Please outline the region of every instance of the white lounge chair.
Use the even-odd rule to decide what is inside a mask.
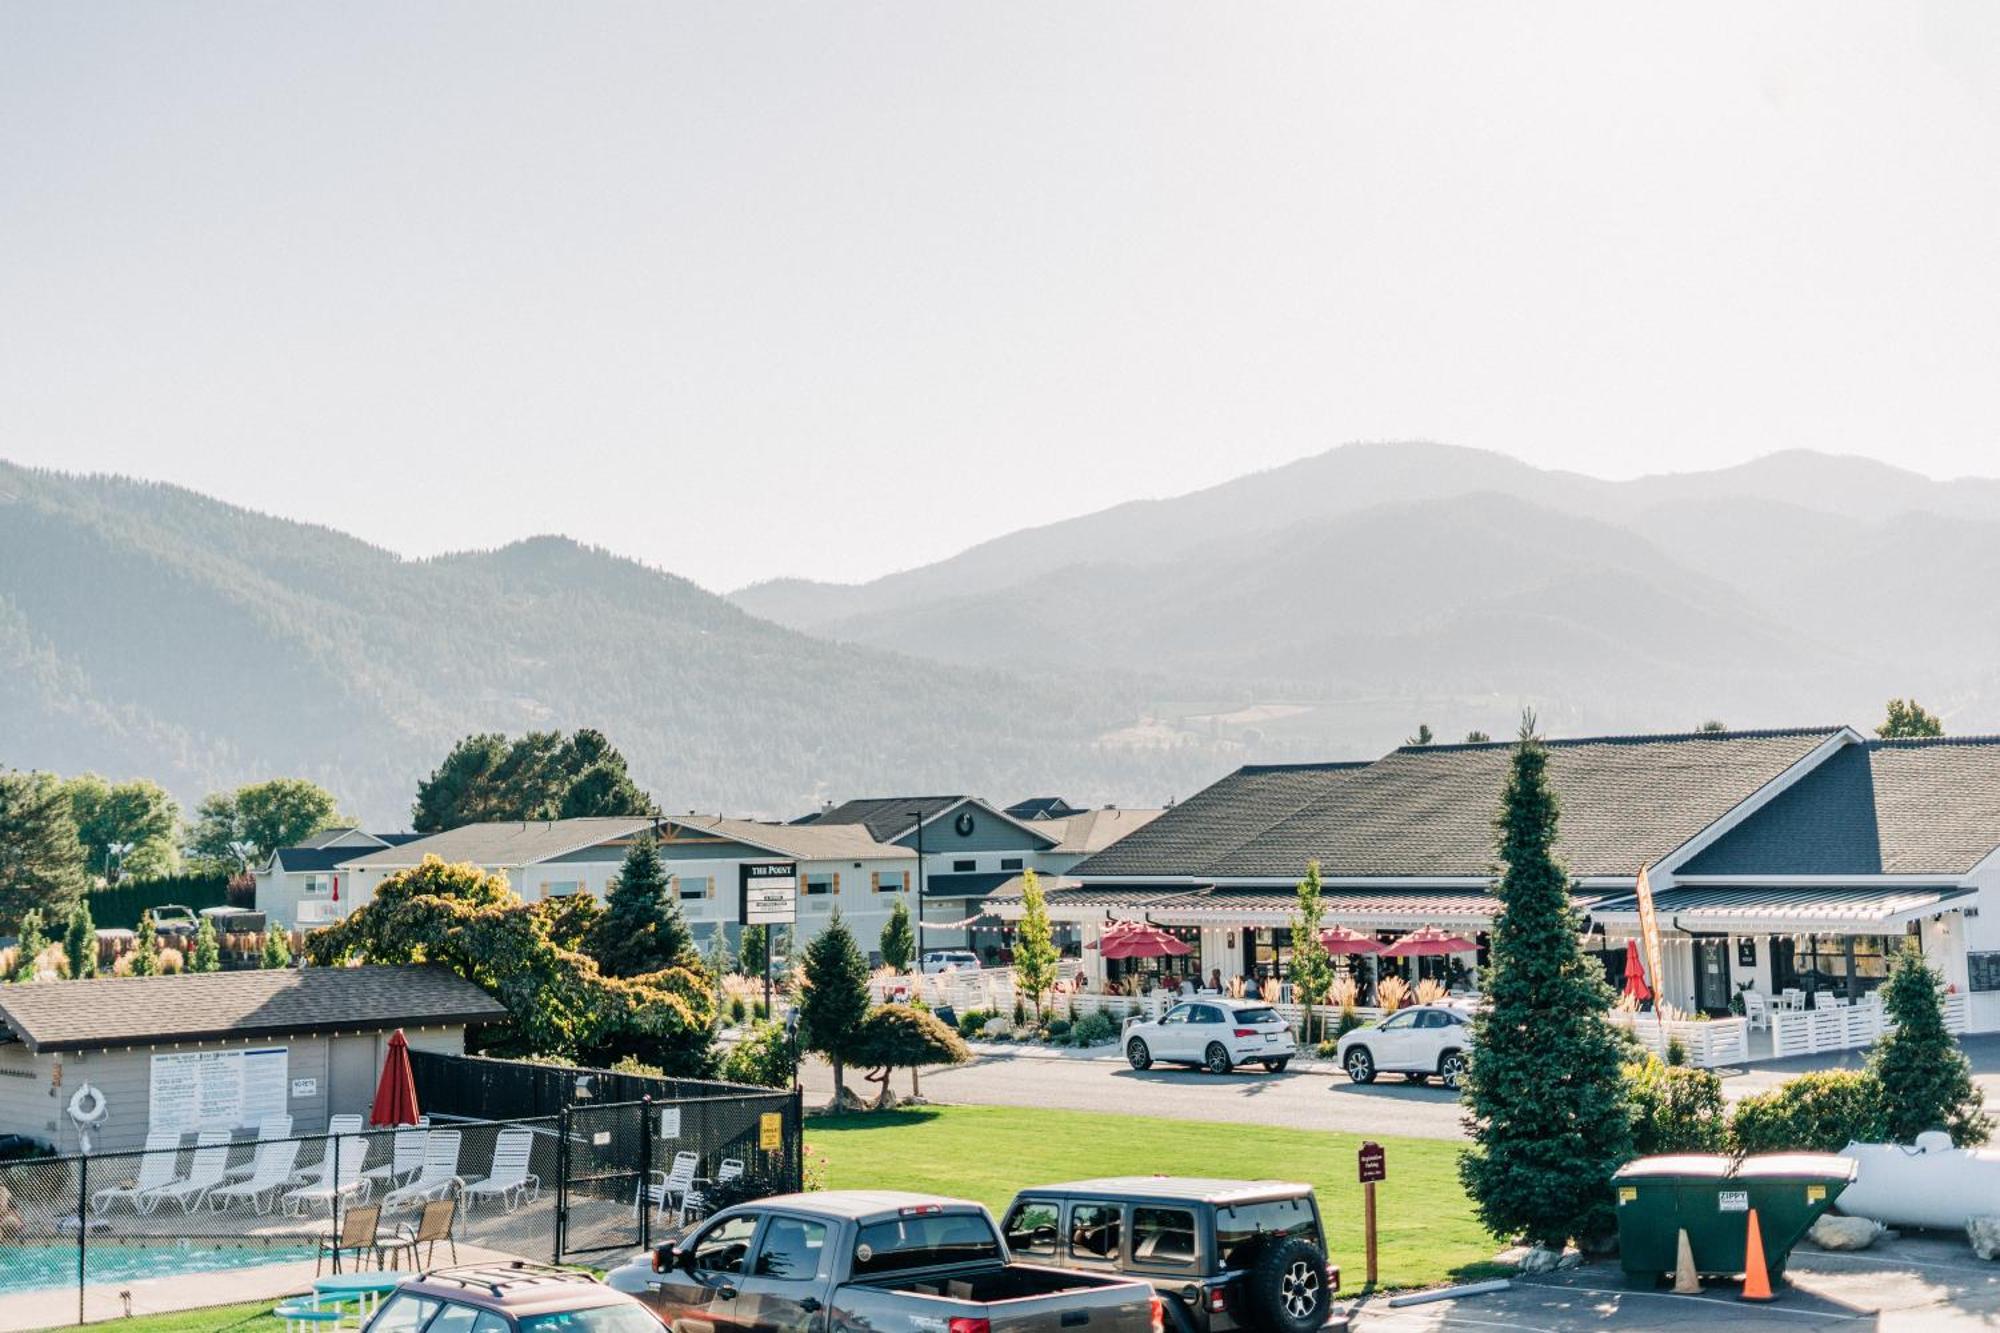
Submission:
[[[295,1179],[304,1184],[323,1179],[330,1164],[333,1145],[340,1136],[359,1135],[363,1127],[363,1118],[360,1114],[345,1113],[330,1116],[318,1156],[315,1160],[296,1168]]]
[[[313,1182],[284,1194],[281,1201],[285,1211],[292,1216],[302,1216],[313,1206],[325,1206],[331,1215],[338,1200],[349,1197],[364,1198],[369,1185],[362,1177],[361,1167],[366,1155],[366,1142],[357,1135],[344,1135],[330,1141],[319,1172]]]
[[[249,1202],[258,1214],[268,1211],[277,1193],[291,1183],[300,1145],[297,1139],[284,1139],[259,1143],[251,1175],[243,1181],[220,1185],[210,1190],[206,1198],[212,1211],[217,1211],[232,1206],[239,1200]]]
[[[539,1177],[529,1170],[534,1134],[528,1129],[509,1129],[496,1136],[492,1163],[488,1176],[482,1180],[466,1182],[462,1188],[468,1215],[475,1200],[484,1197],[500,1197],[508,1212],[516,1210],[524,1199],[532,1200],[539,1197]]]
[[[122,1200],[131,1205],[136,1213],[150,1213],[154,1204],[148,1200],[160,1189],[172,1183],[177,1177],[178,1152],[180,1137],[179,1133],[153,1132],[147,1136],[140,1160],[137,1180],[96,1190],[91,1199],[92,1213],[103,1213],[111,1203]]]
[[[226,1129],[202,1131],[187,1175],[151,1192],[148,1197],[139,1201],[140,1210],[149,1213],[162,1202],[179,1202],[185,1213],[190,1215],[212,1189],[223,1183],[231,1146],[231,1133]]]
[[[293,1117],[287,1113],[271,1113],[260,1120],[255,1142],[259,1143],[292,1138]],[[250,1159],[228,1168],[225,1173],[225,1178],[232,1179],[250,1176],[255,1170],[255,1152]]]
[[[459,1130],[430,1130],[427,1137],[424,1159],[416,1178],[385,1195],[382,1201],[385,1211],[394,1211],[450,1196],[462,1189],[464,1183],[457,1172],[462,1136]]]
[[[392,1160],[364,1171],[364,1177],[372,1182],[379,1181],[391,1186],[398,1185],[415,1176],[420,1170],[424,1159],[428,1118],[419,1119],[418,1127],[397,1130],[394,1135]]]

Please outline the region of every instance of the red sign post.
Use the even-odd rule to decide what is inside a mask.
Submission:
[[[1358,1177],[1364,1191],[1364,1210],[1366,1285],[1371,1290],[1378,1282],[1376,1183],[1386,1179],[1386,1152],[1380,1145],[1373,1142],[1364,1142],[1358,1152]]]

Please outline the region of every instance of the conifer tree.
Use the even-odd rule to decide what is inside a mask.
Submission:
[[[188,971],[198,973],[216,972],[220,970],[220,959],[219,942],[212,918],[205,915],[201,919],[195,938],[193,949],[188,962]]]
[[[1023,914],[1015,935],[1014,966],[1019,989],[1033,1000],[1038,1018],[1042,1016],[1045,997],[1056,981],[1060,955],[1053,941],[1053,930],[1048,914],[1045,895],[1034,872],[1030,870],[1023,875]]]
[[[868,967],[837,908],[825,928],[805,947],[805,991],[799,1007],[801,1047],[824,1054],[832,1065],[834,1077],[834,1105],[837,1110],[845,1090],[843,1080],[846,1064],[856,1055],[863,1023],[869,1008]]]
[[[16,933],[27,910],[40,909],[46,919],[66,915],[83,896],[86,886],[84,855],[69,800],[60,783],[47,773],[0,772],[0,933]]]
[[[152,914],[149,909],[141,915],[136,932],[136,946],[131,956],[130,975],[137,977],[160,975],[161,963],[157,932]]]
[[[607,897],[607,910],[595,927],[592,954],[606,975],[624,977],[644,975],[671,967],[697,965],[699,956],[653,837],[649,833],[638,838],[630,848]]]
[[[764,977],[769,969],[770,930],[766,925],[753,924],[744,926],[739,941],[739,965],[744,975],[752,977]]]
[[[1303,1007],[1303,1041],[1309,1045],[1315,1041],[1314,1005],[1325,996],[1333,980],[1333,962],[1321,938],[1324,912],[1320,866],[1317,860],[1308,862],[1305,876],[1297,886],[1297,900],[1291,924],[1289,975],[1294,985],[1294,991]]]
[[[97,976],[98,946],[97,935],[87,897],[79,899],[69,916],[64,941],[64,951],[67,975],[71,979],[85,979]]]
[[[890,917],[880,936],[880,951],[884,964],[900,973],[908,970],[916,954],[917,948],[910,913],[904,901],[899,897],[892,906]]]
[[[1570,897],[1568,876],[1556,853],[1559,805],[1546,777],[1547,751],[1535,736],[1532,714],[1526,716],[1504,791],[1498,835],[1503,872],[1497,888],[1501,908],[1492,925],[1486,992],[1491,1005],[1475,1017],[1473,1052],[1462,1095],[1472,1146],[1460,1158],[1460,1176],[1489,1230],[1558,1249],[1570,1239],[1596,1239],[1612,1227],[1610,1175],[1632,1156],[1632,1119],[1622,1074],[1623,1048],[1606,1015],[1614,998],[1600,970],[1578,947],[1580,923]]]
[[[1942,1004],[1942,982],[1912,941],[1897,956],[1883,991],[1884,1010],[1894,1026],[1879,1039],[1869,1054],[1868,1068],[1882,1086],[1890,1140],[1907,1144],[1925,1130],[1945,1129],[1959,1147],[1984,1144],[1990,1133],[1983,1111],[1982,1096],[1972,1082],[1970,1062],[1946,1027]]]
[[[267,928],[261,959],[262,969],[273,970],[289,967],[292,962],[292,955],[287,935],[281,927],[274,923]]]
[[[22,919],[20,940],[17,948],[15,964],[10,979],[16,982],[29,982],[35,979],[38,958],[48,945],[41,912],[31,908]]]

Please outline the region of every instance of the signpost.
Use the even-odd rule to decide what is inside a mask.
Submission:
[[[740,922],[745,925],[758,925],[764,929],[764,1009],[767,1019],[773,1015],[771,970],[774,951],[774,926],[795,924],[797,911],[798,871],[796,862],[745,863],[740,868]]]
[[[1358,1178],[1364,1189],[1364,1211],[1366,1286],[1371,1289],[1378,1283],[1376,1183],[1386,1179],[1386,1152],[1380,1145],[1366,1140],[1358,1151]]]

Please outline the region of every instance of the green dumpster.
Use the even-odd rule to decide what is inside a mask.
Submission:
[[[1749,1213],[1756,1210],[1768,1277],[1775,1282],[1781,1275],[1791,1250],[1855,1177],[1858,1169],[1853,1159],[1828,1154],[1771,1154],[1738,1160],[1718,1155],[1685,1155],[1639,1159],[1614,1175],[1622,1266],[1630,1278],[1652,1280],[1676,1268],[1678,1232],[1686,1229],[1696,1270],[1701,1274],[1732,1275],[1744,1272]]]

